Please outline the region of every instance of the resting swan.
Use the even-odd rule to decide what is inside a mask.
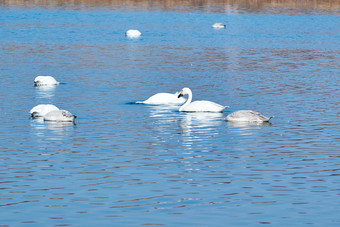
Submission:
[[[52,76],[37,76],[34,81],[34,85],[37,86],[55,85],[58,85],[59,83],[59,82],[55,80]]]
[[[221,112],[225,109],[229,107],[227,106],[223,106],[213,102],[209,101],[197,101],[191,102],[192,100],[192,93],[190,89],[191,88],[184,87],[178,96],[179,97],[181,97],[185,95],[188,95],[188,99],[186,101],[179,109],[179,111],[184,112]]]
[[[225,119],[226,120],[232,122],[267,122],[273,117],[267,117],[263,115],[259,112],[254,111],[250,110],[239,110],[228,115]]]
[[[225,25],[221,23],[217,23],[219,22],[216,23],[211,26],[215,29],[222,29],[226,28],[226,25]]]
[[[34,107],[30,110],[30,113],[33,118],[39,117],[43,117],[49,112],[55,110],[59,110],[59,108],[51,104],[41,104],[39,105],[38,105]]]
[[[131,38],[137,38],[141,36],[141,32],[137,30],[131,29],[129,30],[124,34],[128,37]]]
[[[148,104],[158,105],[167,104],[171,105],[178,104],[176,105],[183,104],[186,100],[186,99],[182,97],[178,97],[178,93],[174,94],[168,93],[158,93],[154,95],[153,95],[146,100],[144,101],[139,101],[135,103],[139,103]]]
[[[49,112],[44,116],[44,120],[47,121],[65,122],[74,122],[76,116],[71,114],[69,111],[65,110],[54,110]]]

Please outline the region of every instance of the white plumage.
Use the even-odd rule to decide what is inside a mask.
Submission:
[[[267,117],[263,115],[259,112],[254,111],[250,110],[239,110],[228,115],[225,119],[226,120],[232,122],[267,122],[273,117]]]
[[[131,29],[129,30],[124,34],[128,37],[131,38],[137,38],[141,36],[141,32],[137,30]]]
[[[225,25],[221,23],[216,23],[211,26],[215,29],[222,29],[226,28],[226,25]]]
[[[151,104],[156,105],[165,105],[163,104],[176,105],[183,104],[186,100],[186,99],[182,97],[178,97],[178,93],[174,94],[170,93],[158,93],[154,95],[153,95],[144,101],[138,101],[137,103]]]
[[[37,76],[34,81],[34,85],[37,86],[56,85],[60,84],[59,83],[56,79],[51,76]]]
[[[191,88],[184,87],[186,88],[183,88],[178,97],[185,96],[183,95],[188,95],[187,101],[179,108],[179,111],[186,112],[221,112],[227,108],[229,107],[227,106],[223,106],[219,104],[209,101],[197,101],[191,102],[192,100],[192,93],[190,89]]]
[[[70,113],[69,111],[65,110],[54,110],[49,112],[44,116],[44,120],[47,121],[67,122],[73,122],[75,120],[76,116]]]
[[[54,105],[50,104],[42,104],[38,105],[34,107],[30,110],[30,113],[33,118],[38,117],[43,117],[49,112],[55,110],[59,110],[59,108]]]

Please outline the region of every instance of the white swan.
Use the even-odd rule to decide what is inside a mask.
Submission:
[[[273,117],[267,117],[263,115],[259,112],[254,111],[250,110],[239,110],[228,115],[225,119],[226,120],[232,122],[267,122]]]
[[[70,113],[69,111],[65,110],[54,110],[49,112],[44,116],[44,120],[47,121],[67,122],[74,122],[76,116]]]
[[[34,81],[34,85],[37,86],[56,85],[60,84],[59,83],[58,81],[51,76],[37,76]]]
[[[131,29],[129,30],[124,34],[128,37],[131,38],[137,38],[141,36],[141,32],[137,30]]]
[[[215,29],[222,29],[226,28],[226,25],[225,25],[221,23],[216,23],[211,26]]]
[[[49,112],[55,110],[59,110],[59,108],[51,104],[41,104],[39,105],[38,105],[34,107],[30,110],[30,113],[33,118],[39,117],[43,117]]]
[[[186,95],[188,95],[188,99],[187,100],[179,109],[179,111],[186,112],[221,112],[225,109],[229,107],[227,106],[223,106],[213,102],[209,101],[197,101],[191,102],[192,100],[192,93],[190,89],[186,87],[182,89],[182,90],[178,96],[179,97]]]
[[[183,104],[186,100],[186,99],[182,97],[178,97],[178,93],[173,94],[171,93],[158,93],[154,95],[153,95],[144,101],[139,101],[135,103],[139,103],[148,104],[159,105],[166,104],[173,105],[178,104],[176,105]]]

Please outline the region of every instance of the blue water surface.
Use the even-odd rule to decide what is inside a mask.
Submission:
[[[340,226],[340,155],[340,87],[340,22],[338,14],[312,12],[286,13],[241,11],[223,12],[192,7],[168,9],[159,8],[141,9],[133,7],[107,8],[102,7],[80,8],[73,6],[56,8],[0,6],[0,109],[2,121],[0,131],[0,226],[128,226],[151,225],[178,226],[255,226],[259,225],[288,226]],[[181,113],[176,106],[152,106],[132,103],[145,99],[158,92],[178,92],[184,87],[191,87],[194,100],[209,100],[230,107],[222,113]],[[29,110],[39,104],[54,104],[77,115],[76,124],[46,122],[30,119]],[[228,114],[239,109],[252,109],[274,117],[268,124],[233,124],[223,120]],[[51,88],[33,87],[33,79],[39,75],[53,75],[61,84]],[[140,39],[130,39],[124,36],[127,29],[138,29],[143,33]],[[216,22],[224,22],[227,29],[215,30],[210,26]]]

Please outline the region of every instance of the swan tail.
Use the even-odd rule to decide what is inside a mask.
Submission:
[[[223,111],[228,108],[230,107],[228,106],[224,106],[222,110]]]
[[[269,116],[271,117],[268,117],[263,121],[268,122],[269,122],[271,118],[275,117],[273,116]]]

